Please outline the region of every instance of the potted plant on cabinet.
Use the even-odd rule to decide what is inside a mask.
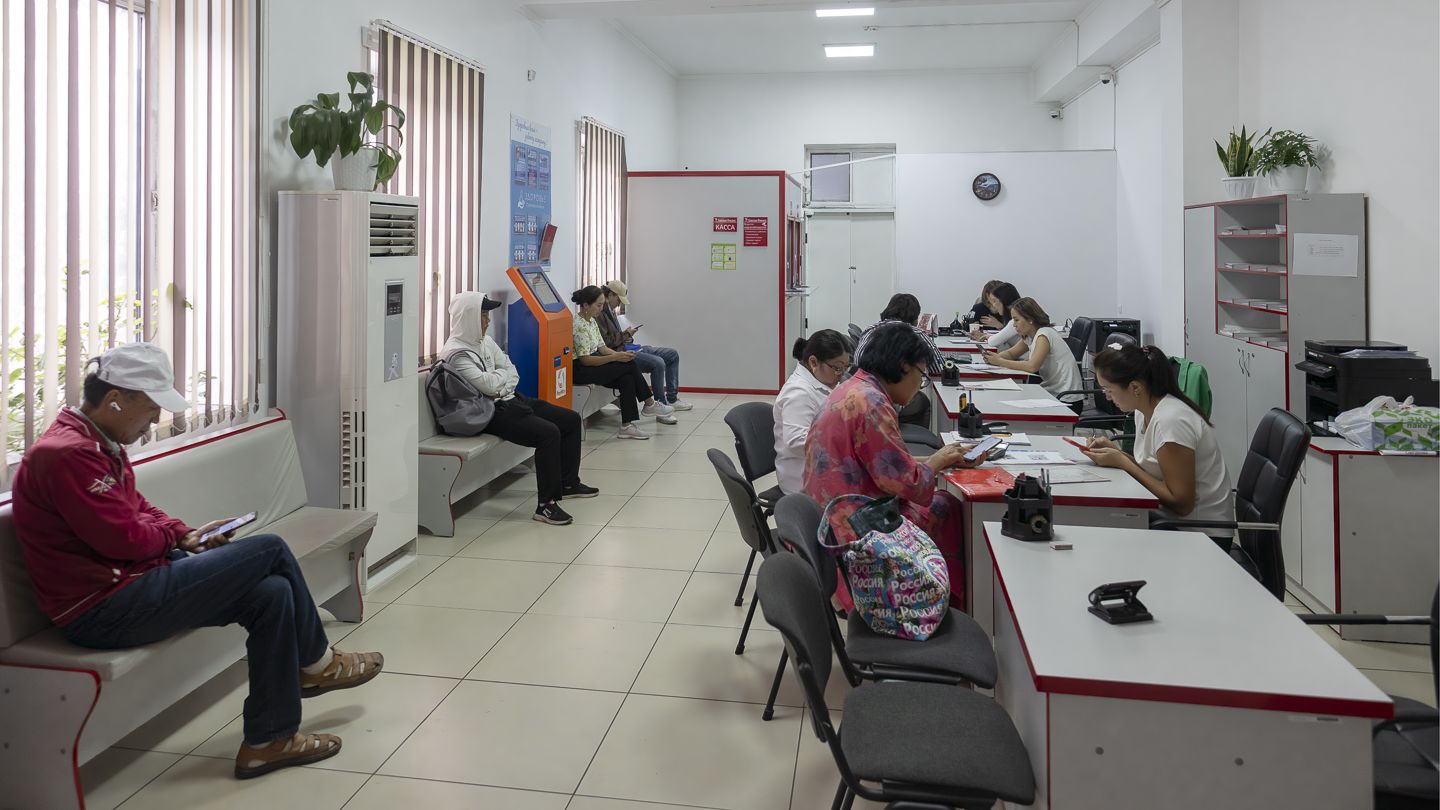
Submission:
[[[1308,184],[1309,168],[1319,166],[1316,140],[1298,131],[1281,130],[1275,132],[1265,144],[1256,151],[1256,172],[1268,177],[1274,192],[1281,194],[1303,194]]]
[[[1241,199],[1253,196],[1256,183],[1256,151],[1263,147],[1265,140],[1270,134],[1270,130],[1260,134],[1251,133],[1243,126],[1238,136],[1232,128],[1229,135],[1228,146],[1222,147],[1219,141],[1215,142],[1217,153],[1226,173],[1223,182],[1228,199]]]
[[[373,191],[394,175],[401,157],[397,147],[403,141],[404,111],[374,96],[373,75],[362,72],[347,72],[349,110],[340,110],[340,93],[319,94],[314,102],[296,106],[289,119],[290,144],[300,158],[313,154],[318,166],[324,167],[335,153],[339,153],[331,167],[336,190]],[[388,129],[394,132],[395,144],[386,143],[376,137]],[[393,122],[386,123],[386,112],[392,114]]]

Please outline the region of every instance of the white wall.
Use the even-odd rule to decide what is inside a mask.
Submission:
[[[1115,153],[1107,151],[903,155],[897,161],[897,291],[915,293],[927,312],[936,312],[946,324],[956,311],[968,309],[985,281],[995,278],[1014,282],[1022,294],[1036,298],[1058,324],[1076,315],[1111,315],[1116,302]],[[994,172],[1002,182],[1002,194],[992,202],[981,202],[970,192],[970,179],[982,171]]]
[[[679,83],[679,115],[680,165],[693,170],[802,169],[805,144],[895,143],[899,154],[1057,149],[1061,144],[1061,122],[1048,119],[1048,106],[1031,103],[1026,73],[927,72],[923,73],[682,77]]]
[[[632,170],[672,168],[677,160],[676,82],[673,76],[610,25],[600,21],[550,21],[538,24],[521,17],[513,0],[413,0],[399,5],[381,0],[267,0],[263,13],[265,58],[262,119],[261,189],[267,214],[273,212],[277,190],[332,187],[328,172],[296,158],[285,140],[284,122],[293,107],[312,99],[317,92],[342,90],[346,70],[367,69],[368,57],[362,46],[362,28],[375,18],[382,18],[486,65],[480,287],[485,290],[504,288],[508,249],[508,154],[510,115],[514,113],[551,127],[554,171],[552,217],[559,228],[553,254],[553,275],[557,286],[568,293],[575,274],[575,120],[588,115],[626,133],[629,165]],[[538,73],[534,82],[525,79],[530,68]],[[273,238],[273,226],[262,223],[265,232]]]
[[[1116,174],[1116,198],[1117,314],[1142,319],[1142,329],[1152,342],[1174,355],[1184,354],[1182,284],[1183,268],[1167,267],[1163,255],[1164,218],[1179,212],[1166,212],[1162,190],[1162,174],[1158,169],[1162,160],[1162,122],[1164,95],[1163,52],[1158,44],[1119,70],[1114,87]]]
[[[1311,191],[1367,193],[1368,197],[1370,334],[1372,338],[1406,343],[1440,367],[1440,339],[1435,312],[1440,295],[1440,206],[1436,190],[1440,185],[1440,103],[1440,51],[1436,45],[1440,6],[1433,0],[1244,0],[1239,93],[1242,117],[1253,126],[1295,129],[1316,137],[1333,152],[1321,175],[1311,179]]]
[[[1096,84],[1066,104],[1063,109],[1061,149],[1110,149],[1115,147],[1116,106],[1115,85]]]

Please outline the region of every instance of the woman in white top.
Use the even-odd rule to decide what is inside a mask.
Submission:
[[[793,355],[799,363],[779,393],[773,408],[777,479],[784,494],[802,493],[805,462],[805,446],[811,426],[830,393],[843,377],[850,365],[851,357],[848,341],[836,330],[825,329],[795,343]]]
[[[996,351],[1005,351],[1016,345],[1021,339],[1012,317],[1002,325],[1000,320],[1009,314],[1014,303],[1021,298],[1016,287],[1009,283],[998,283],[986,296],[986,303],[993,315],[986,317],[982,316],[980,322],[985,326],[1000,330],[987,338],[978,326],[972,328],[971,337],[976,340],[985,340],[987,347]]]
[[[580,417],[574,411],[515,392],[520,378],[512,362],[487,333],[490,322],[489,312],[502,305],[478,292],[464,292],[455,296],[449,304],[450,334],[440,353],[455,371],[476,387],[481,394],[494,400],[495,411],[484,432],[522,446],[535,448],[534,458],[537,474],[537,507],[532,519],[552,525],[568,525],[573,519],[557,503],[562,499],[595,497],[600,491],[581,482],[579,471],[581,450]]]
[[[1061,396],[1062,392],[1080,390],[1083,386],[1078,366],[1068,345],[1054,328],[1049,316],[1034,299],[1026,297],[1013,302],[1010,310],[1012,321],[1022,340],[1002,353],[985,352],[985,360],[990,364],[1038,375],[1045,390],[1069,405],[1078,413],[1083,403],[1084,394],[1073,393]]]
[[[1163,516],[1208,520],[1233,521],[1235,517],[1232,486],[1213,428],[1198,406],[1180,390],[1173,365],[1159,347],[1127,345],[1104,350],[1093,360],[1098,385],[1116,406],[1135,415],[1137,431],[1133,457],[1103,438],[1091,439],[1086,454],[1100,466],[1123,469],[1160,500]],[[1222,529],[1206,529],[1211,536],[1228,538],[1233,532]]]

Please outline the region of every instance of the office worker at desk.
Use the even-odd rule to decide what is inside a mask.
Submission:
[[[970,335],[974,340],[984,340],[988,348],[997,351],[1008,350],[1019,342],[1020,337],[1013,320],[1008,316],[1014,303],[1021,298],[1016,287],[1009,283],[998,283],[990,293],[986,303],[995,315],[992,322],[981,321],[984,325],[998,327],[1000,331],[988,337],[977,326],[973,326]],[[1003,326],[999,325],[1001,320],[1005,320]]]
[[[805,444],[817,415],[835,386],[843,379],[851,362],[850,347],[847,339],[835,330],[825,329],[796,341],[793,353],[798,365],[778,394],[773,409],[777,480],[785,495],[802,492],[805,461]]]
[[[1061,392],[1078,390],[1083,387],[1078,365],[1064,340],[1055,328],[1048,314],[1033,298],[1025,297],[1014,302],[1011,307],[1012,321],[1021,340],[1002,353],[986,352],[984,358],[990,364],[1038,375],[1042,386],[1046,391],[1058,397],[1078,413],[1083,402],[1082,393],[1060,396]]]
[[[975,301],[971,309],[960,317],[961,325],[967,332],[978,329],[982,326],[1000,330],[1004,325],[1003,313],[997,313],[990,308],[991,295],[997,287],[1004,283],[998,280],[990,280],[983,286],[981,294]]]
[[[902,514],[931,537],[947,561],[954,598],[963,605],[962,509],[954,495],[936,489],[939,472],[957,466],[972,467],[984,462],[985,454],[970,462],[962,457],[970,448],[961,444],[948,445],[926,458],[914,458],[901,437],[897,410],[918,395],[929,371],[939,367],[939,355],[918,328],[895,322],[884,322],[867,331],[857,352],[858,371],[849,379],[839,384],[821,408],[805,445],[806,461],[802,490],[823,505],[839,495],[857,494],[875,498],[897,496]],[[831,527],[842,544],[856,539],[847,522],[855,507],[839,508],[831,516]],[[847,610],[852,604],[842,581],[834,597]]]
[[[1162,516],[1231,521],[1235,519],[1232,482],[1219,448],[1214,429],[1198,406],[1180,390],[1173,364],[1158,346],[1128,346],[1107,348],[1093,359],[1098,386],[1118,408],[1134,414],[1137,431],[1133,456],[1122,451],[1106,438],[1091,438],[1086,454],[1099,466],[1124,469],[1160,501]],[[1206,531],[1224,547],[1229,548],[1231,531],[1211,528]]]

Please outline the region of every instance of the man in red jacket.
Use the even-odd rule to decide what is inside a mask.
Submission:
[[[139,439],[165,410],[183,412],[190,406],[176,390],[168,356],[153,344],[132,343],[107,351],[84,381],[82,406],[65,408],[24,457],[12,489],[16,529],[40,605],[72,643],[89,648],[114,649],[155,643],[187,629],[240,623],[246,630],[250,692],[244,704],[244,740],[236,759],[235,776],[248,779],[280,768],[316,762],[339,753],[341,740],[332,734],[300,734],[301,698],[361,685],[378,675],[384,663],[379,653],[347,653],[331,648],[299,566],[281,537],[257,534],[232,543],[233,533],[204,537],[227,521],[221,519],[193,529],[148,503],[138,491],[125,446]]]

